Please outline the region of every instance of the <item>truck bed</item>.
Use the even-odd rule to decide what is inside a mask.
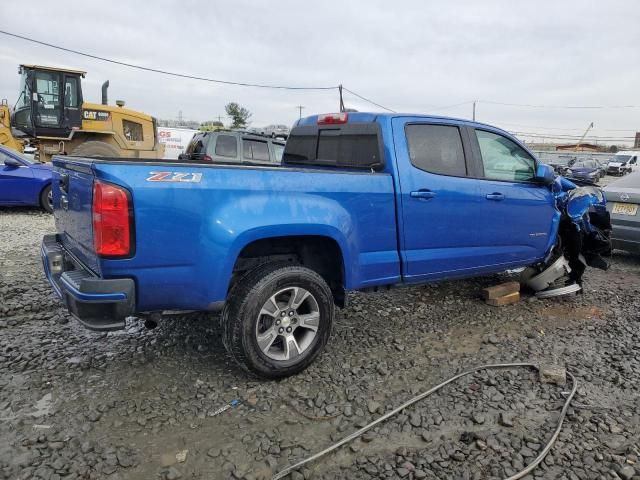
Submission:
[[[136,285],[136,303],[139,311],[170,309],[212,309],[225,299],[235,259],[245,246],[257,239],[300,236],[319,232],[335,240],[344,254],[345,288],[352,289],[397,282],[400,278],[393,179],[390,174],[322,169],[199,164],[145,159],[127,159],[54,157],[53,190],[56,227],[64,247],[95,275],[104,278],[132,277]],[[136,249],[130,258],[118,259],[100,258],[93,252],[91,190],[94,181],[116,184],[130,191]],[[68,178],[68,194],[60,190],[60,178]]]

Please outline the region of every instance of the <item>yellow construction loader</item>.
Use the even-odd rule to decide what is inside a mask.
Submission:
[[[0,104],[0,143],[22,152],[26,144],[35,147],[41,161],[48,161],[52,155],[57,155],[141,158],[163,158],[165,146],[158,141],[156,119],[146,114],[124,108],[124,102],[116,101],[116,106],[108,105],[107,96],[108,80],[102,86],[102,104],[84,102],[80,79],[85,77],[86,72],[33,65],[20,65],[21,83],[19,97],[12,110],[5,99]]]

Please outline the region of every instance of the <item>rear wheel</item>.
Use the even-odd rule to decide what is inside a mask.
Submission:
[[[49,213],[53,213],[53,208],[52,189],[51,185],[47,185],[42,191],[40,195],[40,205],[42,209]]]
[[[119,157],[120,155],[117,149],[110,144],[100,141],[87,141],[77,146],[70,154],[70,156],[95,157]]]
[[[298,373],[311,364],[324,348],[330,335],[335,311],[331,290],[322,277],[315,272],[302,266],[278,263],[264,265],[247,274],[231,291],[222,315],[223,341],[231,356],[244,368],[263,377],[272,378],[284,377]]]

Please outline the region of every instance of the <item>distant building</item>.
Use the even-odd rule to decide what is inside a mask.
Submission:
[[[583,143],[578,144],[564,144],[556,146],[556,151],[579,151],[596,152],[601,151],[601,146],[593,144]]]
[[[640,148],[640,132],[636,132],[634,146],[634,148]]]

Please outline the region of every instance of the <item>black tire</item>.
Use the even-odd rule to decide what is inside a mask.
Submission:
[[[48,213],[53,213],[52,193],[52,189],[51,185],[47,185],[40,194],[40,205],[43,210]]]
[[[280,263],[270,263],[258,267],[247,274],[231,289],[222,314],[223,343],[231,356],[244,369],[265,378],[280,378],[296,374],[304,370],[314,361],[324,348],[331,334],[335,310],[332,293],[329,287],[322,277],[312,270],[302,266]],[[288,287],[300,287],[311,293],[317,303],[320,316],[315,336],[307,348],[295,358],[288,360],[276,360],[269,357],[259,348],[256,336],[256,328],[259,321],[260,311],[270,297]]]
[[[87,141],[77,146],[70,154],[70,156],[91,157],[119,157],[121,156],[117,149],[110,144],[100,141]]]

